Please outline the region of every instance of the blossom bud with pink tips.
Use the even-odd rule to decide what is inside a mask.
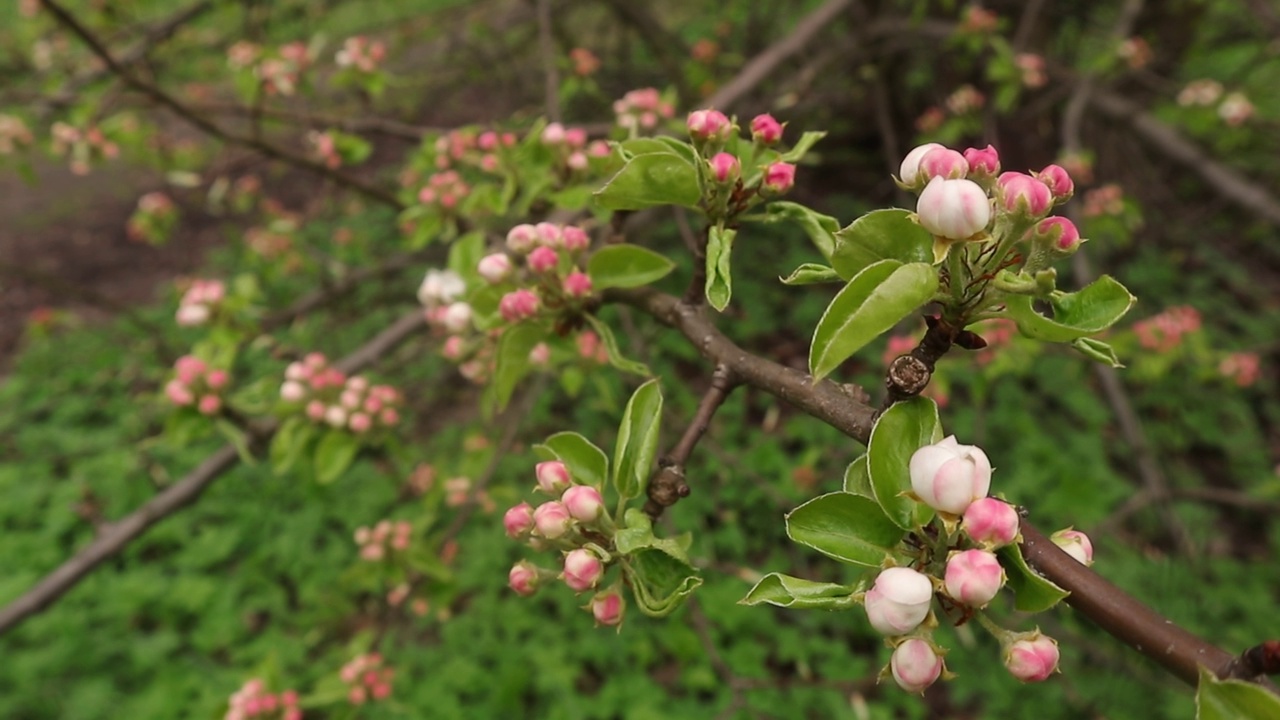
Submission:
[[[587,485],[576,485],[567,489],[561,497],[561,501],[574,519],[584,524],[590,524],[596,522],[602,515],[604,511],[604,503],[601,494],[595,487]]]
[[[533,291],[526,289],[518,289],[503,296],[499,303],[499,311],[503,318],[509,322],[516,322],[530,318],[537,314],[540,304],[538,297]]]
[[[566,295],[575,298],[582,298],[591,294],[593,287],[592,279],[584,273],[575,270],[566,276],[563,281],[563,289]]]
[[[921,226],[935,236],[949,240],[966,240],[985,229],[991,218],[991,204],[984,190],[974,182],[966,179],[947,179],[936,177],[931,180],[921,193],[917,205],[917,215]]]
[[[895,682],[904,690],[911,693],[921,693],[940,677],[944,667],[943,660],[930,642],[919,638],[910,638],[896,646],[890,661],[890,669]]]
[[[1018,513],[1012,505],[996,498],[985,497],[974,501],[964,512],[961,528],[971,539],[989,549],[994,549],[1011,544],[1017,539],[1019,531],[1019,520]]]
[[[553,496],[562,494],[571,484],[571,476],[565,464],[560,461],[545,461],[537,464],[535,470],[539,490]]]
[[[1026,174],[1011,171],[1002,173],[997,180],[996,198],[998,207],[1006,212],[1029,218],[1040,218],[1047,214],[1053,204],[1053,194],[1044,182]]]
[[[546,273],[556,268],[559,263],[559,256],[553,248],[545,246],[540,246],[532,251],[528,256],[527,261],[530,270],[537,273]]]
[[[499,283],[510,277],[513,267],[509,256],[504,253],[493,253],[482,258],[477,265],[477,273],[487,282],[493,284]]]
[[[1040,221],[1032,231],[1032,241],[1039,247],[1045,248],[1053,255],[1059,257],[1067,256],[1075,253],[1084,241],[1074,223],[1065,217],[1057,216],[1051,216]]]
[[[442,318],[444,327],[451,333],[460,333],[469,328],[471,324],[473,313],[471,306],[465,302],[454,302],[447,307],[444,312]]]
[[[1004,665],[1014,677],[1025,683],[1043,681],[1057,670],[1060,655],[1057,643],[1054,639],[1043,635],[1037,631],[1031,633],[1023,634],[1022,638],[1008,644],[1004,650]]]
[[[565,250],[572,252],[579,252],[588,248],[590,244],[590,238],[586,231],[576,226],[568,225],[563,228],[561,232],[562,244]]]
[[[899,173],[899,181],[904,189],[918,190],[925,185],[925,180],[921,178],[919,173],[921,161],[926,154],[935,149],[945,149],[943,145],[936,143],[926,143],[911,150],[906,156],[900,166]]]
[[[541,142],[545,145],[559,145],[565,143],[566,139],[566,130],[562,124],[553,122],[547,125],[543,130],[540,137]]]
[[[537,246],[539,235],[534,225],[525,223],[515,226],[508,233],[506,239],[506,246],[513,252],[524,255]]]
[[[983,608],[996,596],[1005,583],[1005,573],[994,554],[986,550],[972,549],[955,553],[948,559],[945,571],[944,584],[947,595],[961,604],[973,608]]]
[[[1093,564],[1093,546],[1087,535],[1074,529],[1069,528],[1053,533],[1051,540],[1073,558],[1084,565],[1089,566]]]
[[[732,123],[722,112],[712,109],[704,109],[691,112],[687,119],[687,125],[691,138],[697,143],[722,143],[726,141],[732,132]]]
[[[194,396],[189,387],[178,379],[175,379],[168,382],[165,387],[165,392],[170,401],[179,406],[186,406],[190,405],[195,401]]]
[[[197,408],[200,413],[205,415],[210,416],[218,413],[221,408],[222,404],[221,398],[215,395],[204,395],[198,402]]]
[[[542,504],[535,509],[533,515],[534,522],[537,533],[544,538],[553,540],[563,536],[568,532],[572,519],[567,509],[561,502],[551,501]]]
[[[944,147],[932,149],[922,157],[918,167],[918,178],[926,183],[936,177],[941,177],[945,179],[961,179],[967,176],[969,169],[969,163],[960,152]]]
[[[988,182],[999,174],[1001,166],[998,153],[993,146],[989,145],[985,149],[969,148],[962,153],[969,166],[968,178],[977,182],[981,185]]]
[[[620,593],[615,590],[607,590],[595,595],[590,602],[589,607],[597,623],[604,626],[615,627],[622,623],[625,612],[625,602]]]
[[[781,140],[783,133],[783,125],[772,116],[768,114],[761,114],[752,119],[750,126],[753,139],[762,145],[768,146],[773,145]]]
[[[297,402],[303,399],[306,395],[306,391],[303,385],[299,382],[292,380],[286,380],[281,386],[280,393],[281,399],[287,402]]]
[[[547,222],[541,222],[536,225],[537,240],[540,245],[551,248],[557,248],[561,246],[563,241],[561,228],[553,223]]]
[[[532,531],[534,524],[532,507],[525,501],[517,505],[509,508],[504,515],[503,521],[506,534],[509,538],[516,539],[526,536]]]
[[[962,515],[973,501],[987,496],[991,479],[991,466],[985,453],[976,446],[960,445],[952,435],[936,444],[922,447],[913,454],[909,462],[909,472],[914,494],[923,502],[936,510],[954,515]]]
[[[794,164],[783,162],[776,162],[769,165],[766,169],[762,183],[763,189],[770,194],[781,195],[789,191],[794,185],[796,168]]]
[[[725,184],[733,183],[739,178],[741,170],[739,159],[730,153],[720,152],[708,161],[712,176],[718,183]]]
[[[887,636],[905,635],[920,625],[928,615],[934,591],[932,584],[927,576],[913,569],[902,567],[884,569],[877,577],[872,589],[865,593],[863,601],[871,625],[879,632]]]
[[[550,347],[544,342],[540,342],[530,350],[528,357],[530,364],[537,367],[545,367],[549,364],[551,356]]]
[[[1052,164],[1033,174],[1036,178],[1045,183],[1051,190],[1055,203],[1060,204],[1070,199],[1074,193],[1074,184],[1067,170],[1057,164]]]
[[[593,588],[598,585],[604,574],[604,565],[598,556],[590,550],[583,548],[577,548],[567,553],[564,562],[564,569],[561,576],[567,586],[571,588],[577,594]]]
[[[518,594],[525,597],[533,595],[536,591],[540,583],[538,568],[528,561],[520,561],[514,565],[509,572],[508,583],[510,588]]]

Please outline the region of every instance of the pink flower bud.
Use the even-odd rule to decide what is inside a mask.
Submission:
[[[590,238],[584,230],[576,226],[570,225],[562,228],[562,244],[565,249],[571,252],[578,252],[586,249],[590,244]]]
[[[588,145],[587,152],[590,157],[603,158],[607,157],[612,154],[612,150],[607,141],[598,140],[592,142]]]
[[[596,594],[592,599],[589,606],[596,621],[599,625],[610,626],[617,626],[622,622],[625,610],[625,602],[620,593],[610,590]]]
[[[537,464],[535,470],[539,489],[548,494],[553,496],[562,494],[571,484],[570,472],[562,461],[545,461]]]
[[[996,195],[998,206],[1005,211],[1027,217],[1041,217],[1047,214],[1053,203],[1053,196],[1048,186],[1039,180],[1023,173],[1013,172],[1005,172],[998,177]]]
[[[972,549],[955,553],[948,560],[945,571],[944,584],[946,592],[951,598],[964,605],[974,608],[984,608],[998,593],[1005,583],[1005,573],[994,554],[984,550]]]
[[[346,425],[347,417],[347,411],[339,405],[332,405],[326,408],[324,415],[324,421],[334,428],[340,428]]]
[[[323,419],[327,408],[323,402],[318,400],[314,400],[309,402],[306,408],[306,413],[309,419],[317,422]]]
[[[766,146],[775,144],[780,141],[783,133],[783,126],[769,114],[761,114],[752,119],[750,126],[753,138],[757,142]]]
[[[517,322],[532,317],[537,314],[539,307],[538,296],[532,291],[525,289],[519,289],[504,295],[499,304],[499,310],[504,319],[510,322]]]
[[[998,153],[993,146],[989,145],[984,149],[968,148],[963,153],[964,159],[968,162],[969,168],[968,178],[979,181],[995,177],[1000,173],[1000,163]]]
[[[538,242],[545,247],[556,248],[562,246],[562,232],[560,227],[552,223],[546,222],[542,222],[535,226]]]
[[[566,129],[564,136],[565,143],[572,148],[582,148],[586,146],[588,137],[585,129],[578,127]]]
[[[794,186],[796,166],[785,162],[775,162],[767,167],[763,180],[763,188],[770,193],[781,195],[787,192]]]
[[[393,408],[387,407],[382,410],[379,414],[379,418],[383,425],[390,426],[395,426],[399,421],[399,416],[397,411]]]
[[[203,374],[207,369],[206,363],[192,355],[186,355],[179,358],[175,363],[175,373],[178,380],[184,384],[189,385],[193,384],[199,376]]]
[[[929,642],[918,638],[910,638],[898,645],[891,656],[890,667],[893,678],[902,689],[912,693],[921,693],[939,678],[943,669],[943,661]]]
[[[444,343],[441,350],[441,355],[445,358],[451,360],[457,360],[461,358],[464,348],[464,341],[462,337],[455,335],[447,338]],[[378,406],[370,410],[370,412],[376,412],[380,407],[380,402]],[[371,398],[370,401],[375,400]]]
[[[353,390],[345,390],[340,394],[339,401],[345,410],[353,410],[361,406],[361,394]]]
[[[291,363],[286,367],[285,374],[285,379],[297,382],[309,379],[312,369],[304,363],[295,361]]]
[[[1074,529],[1069,528],[1055,533],[1050,537],[1052,541],[1073,558],[1084,565],[1089,566],[1093,564],[1093,550],[1091,542],[1087,535]]]
[[[595,587],[603,577],[604,567],[600,559],[592,552],[583,548],[577,548],[566,554],[564,562],[564,569],[561,576],[566,584],[576,593],[580,593]]]
[[[1049,187],[1052,192],[1055,202],[1060,204],[1068,200],[1074,193],[1074,184],[1068,172],[1062,167],[1053,163],[1034,175]]]
[[[515,539],[525,536],[532,531],[534,526],[533,517],[533,508],[527,503],[523,502],[520,504],[512,507],[505,512],[503,521],[506,534],[510,538]]]
[[[534,510],[533,518],[538,534],[547,539],[556,539],[566,534],[570,528],[571,518],[567,509],[561,502],[551,501],[542,504]]]
[[[494,131],[487,131],[480,134],[477,139],[477,148],[484,152],[492,152],[497,148],[499,143],[498,134]]]
[[[287,402],[296,402],[301,400],[305,397],[306,391],[302,384],[293,380],[288,380],[282,384],[280,391],[281,398]]]
[[[483,279],[492,284],[501,282],[509,277],[512,271],[512,264],[509,256],[504,253],[495,253],[486,256],[479,261],[477,268],[477,272]]]
[[[919,170],[921,161],[926,154],[934,149],[945,148],[939,143],[928,143],[917,147],[908,153],[901,164],[899,171],[899,179],[906,186],[918,189],[924,185],[925,181],[919,177]]]
[[[591,294],[593,285],[590,276],[576,270],[565,277],[563,281],[563,290],[569,297],[580,298],[585,297]]]
[[[1013,543],[1017,538],[1019,529],[1019,516],[1013,506],[997,498],[986,497],[976,500],[965,510],[961,527],[970,538],[991,550]]]
[[[934,445],[924,446],[916,451],[910,459],[909,468],[913,491],[920,500],[936,510],[961,516],[973,501],[987,496],[991,478],[991,466],[985,453],[978,447],[958,444],[953,435]]]
[[[470,327],[473,313],[470,305],[465,302],[456,302],[449,305],[443,315],[443,323],[446,329],[450,332],[457,333],[462,332]]]
[[[921,158],[918,168],[918,178],[926,183],[936,177],[941,177],[945,179],[960,179],[965,177],[969,170],[968,162],[960,152],[944,147],[932,149]]]
[[[514,227],[508,232],[506,240],[507,247],[513,252],[520,254],[526,253],[533,249],[537,244],[538,240],[538,233],[534,225],[530,224],[521,224]]]
[[[1049,637],[1042,635],[1037,631],[1027,638],[1011,643],[1004,652],[1004,665],[1014,677],[1023,682],[1038,682],[1047,679],[1057,668],[1059,660],[1059,650],[1056,641]]]
[[[199,399],[198,410],[201,414],[208,415],[214,415],[220,410],[222,403],[221,398],[215,395],[205,395]]]
[[[175,320],[178,325],[185,327],[199,326],[207,322],[211,316],[211,311],[208,305],[202,304],[184,304],[179,307],[175,316]]]
[[[720,143],[727,140],[732,131],[732,125],[729,119],[721,112],[711,109],[695,110],[688,116],[687,125],[691,137],[697,142],[713,142]]]
[[[176,405],[183,406],[191,405],[194,401],[194,396],[189,387],[177,379],[168,382],[165,387],[165,392],[168,399]]]
[[[738,159],[734,155],[724,152],[719,152],[709,162],[712,175],[716,181],[723,184],[727,184],[736,181],[740,174],[740,164]]]
[[[368,414],[357,412],[351,415],[349,419],[349,427],[353,432],[360,433],[366,433],[372,426],[372,420]]]
[[[576,485],[568,488],[563,494],[561,500],[575,520],[585,524],[593,523],[600,518],[604,510],[603,498],[597,488],[587,485]]]
[[[991,206],[987,196],[980,186],[970,180],[935,177],[926,186],[918,199],[917,210],[920,225],[933,235],[952,240],[965,240],[983,230],[990,220]]]
[[[1080,236],[1079,231],[1071,220],[1060,216],[1051,216],[1040,221],[1032,231],[1032,239],[1036,244],[1049,247],[1056,255],[1068,255],[1074,253],[1084,241]]]
[[[550,347],[544,342],[540,342],[530,350],[528,358],[529,362],[534,366],[543,367],[547,366],[550,360]]]
[[[550,247],[544,246],[540,246],[532,251],[528,256],[527,261],[529,267],[533,272],[544,273],[555,269],[559,263],[559,258],[555,250]]]
[[[566,138],[565,128],[559,123],[549,123],[543,130],[540,137],[541,141],[544,145],[559,145],[565,142]]]
[[[539,586],[540,580],[537,567],[527,561],[520,561],[513,566],[509,572],[508,584],[510,588],[518,594],[527,597],[533,595]]]
[[[864,595],[864,605],[871,624],[879,632],[888,636],[904,635],[915,629],[927,617],[933,595],[933,587],[928,577],[913,569],[902,567],[884,569],[877,577],[874,586]]]

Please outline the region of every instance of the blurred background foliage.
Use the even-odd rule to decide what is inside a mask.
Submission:
[[[811,496],[838,488],[857,444],[765,395],[742,389],[727,402],[689,468],[694,493],[662,521],[673,531],[690,530],[706,582],[692,605],[663,621],[631,613],[621,633],[596,628],[560,588],[523,600],[505,588],[504,574],[521,551],[500,533],[500,513],[533,485],[531,442],[574,428],[607,449],[634,379],[584,368],[567,384],[533,381],[516,399],[521,423],[510,448],[475,408],[478,396],[438,354],[438,338],[421,336],[385,357],[371,374],[404,390],[412,427],[390,452],[364,456],[335,484],[324,486],[256,464],[229,471],[190,508],[163,521],[53,606],[0,638],[0,717],[29,719],[223,717],[229,696],[251,676],[302,692],[307,718],[673,718],[1192,718],[1191,692],[1065,608],[1035,620],[1063,643],[1063,675],[1039,686],[1021,687],[1000,670],[991,638],[961,626],[947,663],[960,677],[931,689],[923,700],[874,683],[887,654],[860,615],[807,613],[735,605],[761,571],[837,581],[844,568],[786,541],[781,515]],[[849,222],[866,209],[907,202],[889,179],[903,153],[921,141],[996,145],[1008,170],[1072,162],[1086,260],[1062,274],[1114,273],[1140,297],[1130,325],[1109,335],[1128,366],[1112,386],[1083,358],[989,331],[992,349],[946,357],[933,387],[948,431],[985,448],[997,467],[996,488],[1046,528],[1074,525],[1094,536],[1100,572],[1178,622],[1234,651],[1274,635],[1280,576],[1277,379],[1278,223],[1205,168],[1228,168],[1275,205],[1280,186],[1280,12],[1260,0],[1064,3],[848,2],[835,21],[728,109],[746,117],[768,110],[797,130],[829,130],[791,198]],[[0,5],[0,112],[24,119],[44,149],[52,122],[99,127],[123,152],[66,173],[75,156],[7,153],[0,241],[4,374],[0,401],[0,603],[12,600],[111,522],[177,479],[220,444],[212,435],[178,448],[161,437],[166,409],[159,391],[172,363],[200,334],[172,324],[176,275],[256,276],[266,306],[278,310],[309,291],[406,249],[393,215],[310,175],[204,138],[99,71],[84,47],[24,2]],[[519,2],[217,1],[163,40],[150,35],[180,8],[170,1],[81,1],[67,4],[120,54],[147,43],[137,68],[204,114],[247,129],[246,94],[227,65],[227,51],[242,40],[271,48],[299,40],[327,58],[350,35],[380,38],[389,48],[384,80],[355,88],[317,72],[307,93],[262,102],[262,130],[294,147],[336,117],[371,146],[361,175],[387,181],[434,128],[538,117],[545,107],[534,5]],[[565,118],[589,125],[611,120],[610,103],[632,87],[656,86],[678,94],[678,114],[695,108],[820,4],[815,2],[551,2]],[[809,335],[833,289],[784,287],[776,279],[815,255],[799,232],[779,225],[740,238],[736,300],[719,323],[741,345],[803,368]],[[236,375],[273,385],[288,352],[348,353],[410,307],[426,261],[402,263],[257,343]],[[682,339],[625,312],[605,310],[631,355],[649,363],[666,384],[665,448],[691,415],[710,372]],[[420,551],[445,558],[413,610],[384,602],[397,577],[360,560],[352,533],[385,518],[411,521]],[[359,707],[325,702],[341,665],[375,648],[397,672],[391,701]],[[139,194],[166,190],[182,211],[161,248],[129,240],[124,228]],[[254,174],[271,200],[240,213],[209,202],[211,184]],[[645,224],[644,243],[682,257],[676,220],[662,212]],[[848,363],[842,378],[878,392],[884,345]],[[450,478],[491,479],[451,538],[442,532],[460,511]],[[1184,158],[1141,129],[1148,120],[1201,154]],[[572,49],[590,49],[599,69],[579,74]],[[1117,404],[1130,406],[1145,448],[1117,416]],[[1092,87],[1077,121],[1068,117],[1084,83]],[[263,252],[270,233],[283,237],[281,253]],[[670,290],[689,277],[685,258]]]

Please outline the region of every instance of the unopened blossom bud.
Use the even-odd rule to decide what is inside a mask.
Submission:
[[[561,576],[567,586],[577,593],[583,592],[596,586],[604,575],[604,566],[599,557],[589,550],[582,548],[577,548],[566,554],[564,562],[564,569]]]
[[[332,405],[326,408],[324,415],[324,421],[334,428],[340,428],[346,425],[347,419],[347,411],[339,405]]]
[[[731,154],[724,152],[716,154],[709,162],[712,177],[719,183],[728,184],[736,181],[740,175],[740,164],[738,158]]]
[[[986,606],[998,593],[1005,583],[1005,573],[994,554],[986,550],[972,549],[955,553],[948,559],[945,571],[944,586],[947,593],[951,598],[962,604],[972,608],[981,608]]]
[[[566,139],[566,132],[564,127],[559,123],[553,123],[547,125],[543,130],[540,137],[541,141],[544,145],[559,145],[564,143]]]
[[[1019,516],[1013,506],[997,498],[985,497],[974,501],[965,509],[961,528],[974,541],[990,549],[998,548],[1012,543],[1016,540],[1019,530]]]
[[[508,583],[510,588],[518,594],[527,597],[535,593],[540,583],[540,579],[537,567],[527,561],[519,561],[509,571]]]
[[[534,526],[533,515],[533,508],[527,503],[523,502],[518,505],[512,507],[505,512],[503,521],[505,530],[507,536],[514,539],[522,537],[531,532]]]
[[[921,193],[916,207],[920,225],[933,235],[950,240],[965,240],[983,230],[990,220],[991,212],[990,201],[981,187],[972,181],[964,179],[947,179],[936,177],[931,180]]]
[[[462,332],[470,327],[473,314],[471,306],[465,302],[454,302],[448,306],[443,315],[443,323],[445,327],[449,332],[458,333]]]
[[[768,146],[775,144],[781,140],[783,133],[783,126],[769,114],[761,114],[752,119],[750,126],[753,139],[760,144]]]
[[[221,398],[215,395],[205,395],[199,399],[198,410],[201,414],[208,415],[214,415],[221,409]]]
[[[942,659],[934,648],[928,641],[918,638],[910,638],[899,644],[894,651],[890,661],[891,673],[896,683],[904,690],[911,693],[921,693],[941,676],[944,664]]]
[[[1054,203],[1052,193],[1045,183],[1027,174],[1015,172],[1005,172],[998,177],[996,193],[997,205],[1004,211],[1026,217],[1038,218],[1046,215]]]
[[[296,402],[302,400],[305,396],[306,391],[302,384],[293,380],[288,380],[281,385],[280,394],[281,398],[287,402]]]
[[[911,150],[906,156],[900,166],[899,173],[899,179],[904,186],[917,190],[925,184],[919,176],[919,169],[921,161],[926,154],[934,149],[945,147],[940,144],[936,143],[927,143]]]
[[[452,302],[464,294],[466,290],[465,283],[458,274],[448,270],[430,270],[426,274],[418,292],[418,298],[423,305],[430,306]]]
[[[540,222],[535,227],[539,244],[546,247],[553,248],[559,248],[562,244],[562,231],[560,227],[552,223],[546,222]]]
[[[595,487],[587,485],[576,485],[567,489],[561,497],[561,501],[574,519],[584,524],[593,523],[599,519],[604,511],[604,503],[601,494]]]
[[[691,138],[698,142],[706,142],[721,143],[728,139],[732,131],[732,125],[729,119],[719,111],[711,109],[704,109],[691,112],[687,119],[687,125]]]
[[[180,306],[176,312],[175,319],[178,325],[185,327],[190,327],[202,325],[208,321],[211,315],[209,306],[202,304],[186,304]]]
[[[533,518],[538,534],[547,539],[556,539],[564,535],[569,530],[571,519],[567,509],[561,502],[551,501],[542,504],[534,510]]]
[[[1093,548],[1090,539],[1082,532],[1070,528],[1053,533],[1051,537],[1052,541],[1068,554],[1084,565],[1089,566],[1093,564]]]
[[[966,177],[969,170],[969,163],[960,152],[944,147],[932,149],[921,158],[918,168],[918,179],[926,183],[936,177],[941,177],[945,179],[960,179]]]
[[[477,265],[477,272],[485,281],[494,284],[499,283],[508,278],[511,274],[513,267],[509,256],[504,253],[493,253],[482,258]]]
[[[561,232],[561,237],[563,248],[571,252],[578,252],[586,249],[590,244],[590,238],[584,229],[569,224],[563,228]]]
[[[323,402],[319,400],[313,400],[306,405],[306,413],[309,419],[318,422],[323,419],[327,408]]]
[[[1085,240],[1081,238],[1078,230],[1072,221],[1064,217],[1058,216],[1051,216],[1040,221],[1032,231],[1032,240],[1037,246],[1046,248],[1055,255],[1062,256],[1073,254]]]
[[[575,270],[565,277],[563,281],[563,289],[566,295],[576,298],[581,298],[590,295],[593,287],[593,285],[590,277],[584,273]]]
[[[987,496],[991,478],[991,466],[985,453],[976,446],[960,445],[952,435],[936,444],[922,447],[913,454],[909,462],[909,470],[914,494],[923,502],[936,510],[961,516],[973,501]]]
[[[770,193],[780,195],[786,193],[794,186],[796,166],[790,163],[782,162],[774,162],[767,167],[762,183],[764,190]]]
[[[1023,682],[1038,682],[1047,679],[1057,668],[1059,660],[1059,649],[1055,640],[1036,631],[1028,637],[1009,644],[1004,653],[1004,665],[1014,677]]]
[[[209,371],[206,375],[206,383],[211,389],[218,390],[226,386],[229,380],[229,375],[226,370],[218,369]]]
[[[507,247],[513,252],[520,254],[525,254],[534,248],[538,242],[538,233],[534,225],[530,224],[521,224],[512,228],[508,233],[506,239]]]
[[[553,248],[545,246],[540,246],[532,251],[527,258],[527,263],[529,267],[533,272],[542,273],[548,272],[556,268],[559,263],[559,258],[556,252]]]
[[[597,624],[607,626],[617,626],[622,622],[625,612],[625,602],[620,593],[614,590],[609,590],[596,594],[592,599],[589,606]]]
[[[372,418],[367,414],[360,412],[356,412],[351,414],[348,422],[348,426],[353,432],[362,433],[369,431],[372,426]]]
[[[571,484],[571,476],[565,464],[560,461],[546,461],[536,464],[535,471],[539,490],[553,496],[562,494]]]
[[[588,136],[586,130],[580,127],[575,127],[566,129],[564,137],[566,144],[572,148],[583,148],[587,144]]]
[[[499,303],[499,311],[503,318],[509,322],[517,322],[532,317],[537,314],[540,302],[537,295],[532,291],[525,289],[518,289],[503,296]]]
[[[988,180],[997,176],[1000,170],[1000,163],[998,153],[993,146],[989,145],[985,149],[969,148],[962,153],[969,166],[968,178],[976,181],[981,184]]]
[[[1050,164],[1034,175],[1049,187],[1056,203],[1061,204],[1071,198],[1074,193],[1074,184],[1067,170],[1057,164]]]
[[[192,355],[186,355],[181,357],[176,361],[174,366],[177,379],[183,383],[189,385],[195,382],[197,378],[207,370],[207,365],[200,359]]]
[[[877,631],[888,636],[903,635],[915,629],[927,617],[933,595],[933,587],[928,577],[913,569],[902,567],[884,569],[877,577],[874,586],[864,595],[864,605],[870,622]]]
[[[530,350],[528,358],[530,364],[541,367],[545,367],[550,361],[550,347],[544,342],[540,342]]]

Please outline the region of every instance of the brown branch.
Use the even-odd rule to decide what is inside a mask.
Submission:
[[[41,4],[65,27],[78,37],[106,64],[108,68],[128,85],[165,107],[184,120],[207,134],[230,144],[252,148],[266,156],[321,175],[370,199],[399,210],[404,209],[404,204],[391,193],[347,174],[330,168],[323,163],[255,138],[232,134],[189,108],[160,88],[138,77],[116,60],[98,38],[55,0],[40,0]]]
[[[554,41],[550,0],[535,0],[538,27],[539,49],[542,58],[544,74],[546,111],[550,122],[561,122],[559,90],[560,85]]]
[[[715,369],[709,386],[698,406],[693,418],[679,441],[658,463],[659,467],[650,480],[647,490],[648,499],[643,507],[645,513],[655,520],[668,508],[690,493],[685,474],[685,466],[694,449],[707,430],[714,415],[738,383],[732,372],[726,365],[720,364]]]
[[[178,482],[170,486],[127,516],[108,524],[92,542],[39,581],[32,588],[0,610],[0,635],[52,604],[104,562],[119,553],[133,540],[155,524],[195,501],[206,488],[224,472],[236,465],[239,457],[235,446],[227,445],[216,451]],[[421,312],[412,312],[381,332],[367,343],[334,365],[345,373],[355,372],[369,365],[422,328],[426,324]],[[276,430],[277,422],[271,420],[248,429],[249,439],[255,447],[262,447]]]

